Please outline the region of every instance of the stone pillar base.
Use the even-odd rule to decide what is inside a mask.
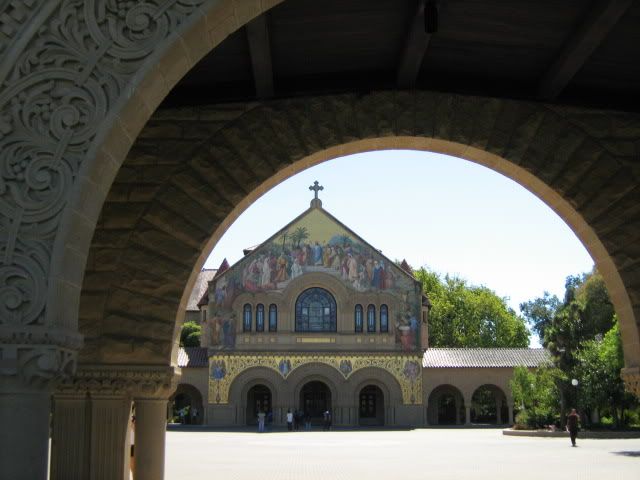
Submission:
[[[135,461],[134,480],[162,480],[164,476],[165,453],[166,411],[168,400],[164,399],[135,399]]]
[[[46,480],[48,471],[49,429],[50,398],[51,394],[48,390],[40,391],[34,389],[33,391],[22,391],[14,392],[0,391],[0,478],[15,480]]]

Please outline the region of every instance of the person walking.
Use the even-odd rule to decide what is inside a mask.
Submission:
[[[288,431],[292,431],[293,429],[293,414],[290,409],[289,409],[286,416],[287,425]]]
[[[260,409],[258,413],[258,432],[262,434],[265,430],[265,422],[266,414]]]
[[[569,432],[572,445],[572,447],[576,447],[576,439],[578,434],[579,426],[579,416],[576,411],[576,409],[572,409],[570,414],[567,416],[567,420],[566,429]]]

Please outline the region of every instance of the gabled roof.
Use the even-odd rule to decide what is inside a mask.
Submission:
[[[180,347],[178,354],[178,367],[185,368],[208,367],[208,353],[207,348],[201,347]]]
[[[207,291],[209,281],[213,279],[217,271],[214,269],[203,269],[198,275],[194,284],[187,306],[187,311],[199,311],[198,303]]]
[[[549,352],[543,348],[532,349],[528,348],[430,348],[425,351],[423,357],[423,368],[467,368],[508,367],[523,366],[533,368],[550,361]]]
[[[390,259],[383,254],[351,229],[323,208],[321,207],[321,203],[316,203],[312,202],[312,206],[296,217],[260,244],[249,249],[244,249],[245,256],[233,264],[227,271],[234,270],[237,266],[256,254],[260,252],[261,247],[273,241],[292,226],[301,221],[306,216],[315,211],[319,212],[337,225],[385,260],[386,264],[390,266],[396,271],[415,282],[417,281],[411,272],[399,267]],[[220,272],[219,276],[224,276],[225,272]]]

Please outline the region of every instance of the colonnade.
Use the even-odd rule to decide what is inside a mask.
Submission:
[[[133,479],[138,480],[158,480],[164,478],[165,438],[168,400],[175,388],[176,373],[172,367],[154,366],[106,366],[84,367],[80,366],[72,379],[64,380],[55,387],[49,383],[14,389],[16,393],[0,395],[0,417],[4,433],[11,432],[12,438],[3,438],[2,445],[7,447],[0,452],[1,477],[13,480],[47,478],[49,439],[51,433],[50,480],[128,480],[131,467],[132,412],[135,412],[134,441],[135,464]]]

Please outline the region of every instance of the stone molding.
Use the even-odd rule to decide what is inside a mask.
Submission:
[[[0,376],[3,384],[9,387],[7,391],[27,391],[52,389],[56,383],[71,376],[76,369],[77,350],[62,348],[54,344],[0,344]]]
[[[124,396],[136,399],[168,399],[175,389],[180,377],[180,372],[177,368],[165,366],[154,366],[84,365],[79,367],[75,375],[60,383],[55,394],[62,395],[84,395],[88,394],[93,397],[106,396]]]
[[[631,367],[622,369],[621,376],[625,384],[625,387],[627,391],[633,394],[640,399],[640,367]]]

